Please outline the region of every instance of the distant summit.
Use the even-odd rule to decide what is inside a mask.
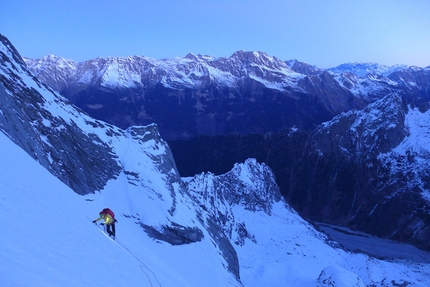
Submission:
[[[338,74],[343,73],[351,73],[361,77],[368,75],[366,74],[388,75],[394,72],[408,69],[408,66],[404,65],[400,65],[390,66],[380,65],[376,63],[345,63],[347,64],[342,64],[334,68],[327,69],[330,71]]]

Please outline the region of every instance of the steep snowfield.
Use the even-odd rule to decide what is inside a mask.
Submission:
[[[238,286],[234,279],[222,266],[219,261],[211,242],[204,240],[193,245],[173,246],[167,243],[150,239],[135,222],[135,219],[124,217],[123,212],[138,204],[121,192],[125,181],[120,179],[109,184],[102,194],[84,197],[75,193],[53,176],[8,139],[4,134],[0,133],[0,167],[1,177],[0,216],[3,225],[0,231],[0,261],[3,265],[0,269],[0,286],[165,286],[204,286],[208,280],[214,282],[213,286]],[[98,213],[104,206],[113,206],[119,222],[117,226],[117,242],[113,242],[90,221],[98,217]],[[142,222],[154,221],[154,217],[162,216],[157,206],[145,205],[146,213],[140,217]],[[184,217],[190,216],[184,211]]]
[[[90,207],[83,197],[76,194],[44,169],[2,134],[0,134],[1,149],[0,153],[2,178],[0,182],[2,191],[0,212],[2,220],[2,224],[0,240],[0,260],[2,264],[0,271],[0,286],[90,286],[109,285],[114,283],[118,286],[128,286],[142,282],[148,282],[146,286],[150,286],[146,275],[140,268],[140,263],[117,244],[110,241],[89,219],[96,217],[97,213],[96,207]],[[120,226],[118,234],[123,233]]]
[[[278,203],[273,206],[272,217],[262,212],[251,213],[238,206],[234,208],[234,213],[237,221],[245,220],[247,228],[257,243],[247,240],[244,246],[236,246],[241,266],[241,276],[244,286],[299,286],[303,287],[326,286],[346,287],[357,286],[401,286],[407,281],[413,286],[430,286],[430,264],[419,264],[404,260],[383,261],[368,256],[364,254],[348,252],[340,248],[336,242],[332,242],[324,235],[316,231],[307,223],[296,215],[294,211],[286,209],[282,203]],[[356,285],[350,284],[356,280],[361,283]],[[331,284],[329,278],[336,282]]]

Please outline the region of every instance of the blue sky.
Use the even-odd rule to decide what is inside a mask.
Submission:
[[[0,33],[9,38],[23,57],[38,58],[50,54],[82,61],[99,57],[140,55],[158,59],[178,57],[184,57],[188,52],[219,57],[230,57],[236,50],[263,51],[282,60],[297,59],[325,69],[349,62],[374,62],[386,65],[403,64],[423,67],[430,66],[430,0],[277,0],[199,0],[160,0],[154,1],[132,0],[79,0],[69,1],[47,0],[15,0],[2,3],[0,11]]]

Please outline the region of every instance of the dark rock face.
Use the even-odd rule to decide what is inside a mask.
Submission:
[[[296,184],[286,184],[283,189],[285,196],[306,218],[344,225],[382,237],[411,243],[428,250],[429,216],[424,210],[429,210],[429,202],[422,197],[429,176],[425,164],[418,169],[417,165],[409,166],[390,153],[407,137],[409,132],[405,126],[405,116],[409,112],[406,97],[394,95],[377,102],[360,112],[353,112],[339,117],[329,125],[316,130],[308,141],[309,147],[293,167],[287,172],[297,178]],[[386,158],[394,161],[396,166],[401,167],[396,173],[379,155],[386,154]],[[416,161],[415,157],[426,158],[425,153],[408,156],[410,161]]]
[[[347,111],[354,108],[361,109],[369,103],[361,98],[356,97],[350,90],[343,86],[327,71],[324,71],[317,75],[306,77],[297,84],[309,94],[319,98],[323,104],[325,109],[331,112],[332,115],[336,115],[344,111]]]
[[[408,113],[413,113],[404,95],[392,95],[381,100],[359,112],[352,112],[338,117],[313,132],[311,139],[311,147],[301,160],[309,166],[312,162],[313,169],[299,164],[293,168],[301,179],[300,185],[289,185],[286,196],[302,214],[308,218],[346,225],[378,236],[411,243],[429,251],[429,214],[430,202],[425,199],[426,190],[425,186],[428,179],[428,171],[423,167],[417,170],[417,166],[402,164],[392,151],[410,135],[405,122]],[[427,156],[425,151],[424,154],[411,155],[409,160],[414,161]],[[394,171],[390,165],[394,162],[399,168]],[[419,172],[418,176],[411,175]]]
[[[154,122],[158,124],[160,132],[165,139],[179,139],[190,138],[200,135],[244,134],[261,133],[268,131],[276,132],[292,125],[305,129],[314,128],[316,124],[331,118],[334,114],[326,110],[318,98],[303,93],[283,92],[266,88],[258,82],[250,79],[245,81],[240,91],[229,87],[220,88],[211,84],[197,89],[184,89],[178,90],[158,84],[145,91],[141,91],[133,89],[109,90],[97,88],[91,88],[72,96],[68,95],[69,91],[62,93],[67,97],[75,99],[75,104],[93,116],[123,128],[133,125],[146,125]],[[269,115],[265,110],[272,110]]]
[[[195,227],[194,228],[182,226],[177,224],[173,223],[169,226],[162,226],[160,230],[158,230],[153,227],[140,223],[142,227],[149,236],[155,239],[164,241],[169,243],[172,245],[180,245],[193,243],[201,241],[203,237],[203,232],[199,229]]]
[[[404,116],[404,111],[401,101],[398,97],[394,103],[391,99],[381,100],[381,104],[371,112],[380,113],[378,117],[372,118],[366,118],[368,108],[361,112],[352,112],[338,117],[325,125],[321,126],[313,132],[308,142],[309,146],[302,158],[302,164],[292,167],[296,176],[301,179],[299,183],[288,186],[288,199],[298,205],[300,212],[309,218],[345,224],[348,219],[354,217],[358,207],[362,208],[363,201],[367,201],[372,197],[369,191],[374,189],[378,181],[378,168],[380,164],[377,159],[377,155],[381,152],[385,152],[393,148],[401,142],[406,134],[403,128]],[[383,110],[392,104],[397,104],[397,112]],[[382,113],[390,117],[390,119],[382,117]],[[390,127],[395,124],[395,128]]]
[[[11,48],[5,53],[0,51],[0,67],[3,71],[0,75],[0,127],[3,132],[30,155],[57,177],[79,194],[91,193],[102,188],[108,179],[117,177],[121,169],[111,152],[110,148],[95,135],[85,133],[73,122],[67,122],[62,118],[52,114],[44,107],[50,105],[40,93],[40,90],[51,95],[52,101],[61,106],[67,106],[71,104],[57,96],[29,73],[16,50]],[[1,36],[0,41],[5,47],[13,47],[5,37]],[[93,125],[102,125],[94,121]]]

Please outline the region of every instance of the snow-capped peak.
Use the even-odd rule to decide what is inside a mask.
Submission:
[[[377,74],[386,76],[398,70],[405,69],[408,67],[405,65],[398,65],[390,66],[382,65],[375,63],[364,63],[356,62],[354,63],[350,63],[342,64],[334,68],[330,68],[329,71],[340,74],[341,73],[352,73],[360,77],[363,77],[369,74]]]

